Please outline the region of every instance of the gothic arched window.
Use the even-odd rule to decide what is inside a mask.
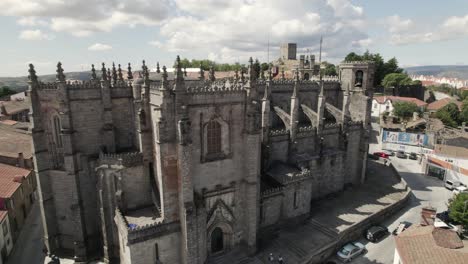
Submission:
[[[207,154],[216,154],[221,153],[222,149],[221,148],[221,126],[217,121],[211,120],[207,125]]]
[[[305,73],[304,76],[303,80],[304,79],[305,80],[309,80],[310,76],[309,78],[309,73]]]
[[[363,72],[362,70],[358,70],[357,72],[356,70],[355,77],[355,86],[358,87],[362,87],[363,83]]]

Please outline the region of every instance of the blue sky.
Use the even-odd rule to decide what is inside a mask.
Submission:
[[[264,62],[267,57],[267,43],[270,42],[270,59],[278,57],[278,45],[283,42],[297,42],[301,52],[318,53],[320,35],[324,37],[324,60],[339,62],[349,51],[362,52],[368,49],[372,52],[380,52],[386,59],[395,56],[403,66],[423,65],[464,64],[468,63],[468,52],[464,52],[468,44],[468,0],[437,1],[433,0],[287,0],[99,0],[0,0],[0,24],[2,62],[0,66],[0,76],[19,76],[27,74],[27,64],[33,62],[39,75],[54,73],[57,61],[62,61],[65,71],[89,69],[91,64],[110,63],[114,61],[125,65],[130,61],[136,69],[141,67],[141,60],[145,59],[152,68],[158,60],[161,64],[171,65],[178,54],[183,57],[200,59],[208,58],[217,62],[246,62],[249,56],[257,57]]]

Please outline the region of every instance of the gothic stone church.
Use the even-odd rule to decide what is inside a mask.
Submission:
[[[139,77],[133,76],[130,65],[124,76],[120,67],[106,70],[104,63],[100,74],[92,67],[92,78],[82,83],[67,82],[61,64],[57,64],[57,80],[52,83],[39,82],[32,64],[29,70],[29,87],[31,98],[31,129],[33,138],[35,170],[40,184],[40,201],[45,233],[45,243],[50,252],[68,255],[83,263],[98,256],[109,263],[178,263],[203,264],[212,257],[238,250],[252,254],[256,252],[262,231],[309,215],[312,201],[364,180],[367,155],[374,64],[366,62],[344,62],[339,64],[339,77],[313,77],[306,80],[298,74],[292,80],[266,73],[264,78],[258,78],[251,60],[247,74],[241,73],[232,78],[216,79],[214,69],[205,74],[201,69],[198,78],[186,78],[177,58],[175,72],[167,74],[166,68],[150,74],[144,63]]]

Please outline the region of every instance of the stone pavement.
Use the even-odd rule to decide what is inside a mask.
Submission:
[[[395,175],[391,169],[379,162],[371,161],[369,163],[367,177],[365,184],[340,193],[333,197],[328,197],[312,204],[311,217],[300,224],[293,225],[278,232],[277,237],[268,241],[268,243],[264,244],[257,255],[251,258],[237,254],[231,254],[217,257],[215,261],[209,263],[269,263],[267,259],[269,254],[272,253],[276,256],[281,255],[287,264],[300,263],[305,263],[314,256],[321,253],[324,248],[334,245],[339,238],[341,233],[346,230],[352,225],[357,223],[363,220],[387,206],[396,202],[402,199],[406,193],[405,187]]]

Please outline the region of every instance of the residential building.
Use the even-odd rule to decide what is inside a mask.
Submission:
[[[468,148],[462,146],[458,146],[444,145],[439,144],[435,146],[435,147],[433,152],[425,156],[423,160],[423,169],[426,175],[438,178],[445,181],[448,180],[454,181],[458,181],[468,185]]]
[[[2,264],[6,263],[7,258],[13,248],[13,241],[11,233],[9,220],[8,215],[8,211],[4,210],[0,210],[0,264]]]
[[[4,120],[0,122],[0,163],[8,164],[10,165],[28,169],[33,169],[32,151],[32,140],[31,133],[28,131],[29,123],[18,122],[11,120]]]
[[[26,96],[24,99],[18,99],[7,101],[0,102],[0,120],[11,120],[24,122],[28,122],[29,120],[29,110],[30,102],[29,97]]]
[[[435,101],[427,105],[426,111],[427,111],[431,114],[433,114],[439,110],[440,109],[451,103],[453,103],[458,106],[459,110],[461,110],[462,104],[462,102],[456,100],[451,98],[443,98],[443,99]]]
[[[397,236],[395,236],[395,251],[393,264],[439,264],[443,263],[458,264],[466,264],[468,259],[468,240],[461,240],[456,232],[447,229],[437,228],[432,225],[428,225],[426,226],[412,226]]]
[[[427,106],[427,103],[416,98],[409,97],[391,96],[377,96],[373,98],[372,105],[372,110],[371,114],[373,118],[378,118],[383,114],[387,112],[387,113],[392,114],[393,112],[394,106],[393,106],[395,102],[409,102],[414,103],[419,107],[420,111],[424,111],[426,106]]]
[[[4,210],[8,211],[8,219],[13,240],[15,241],[19,233],[25,222],[27,216],[35,199],[36,181],[33,172],[30,170],[13,166],[0,163],[0,210]]]

